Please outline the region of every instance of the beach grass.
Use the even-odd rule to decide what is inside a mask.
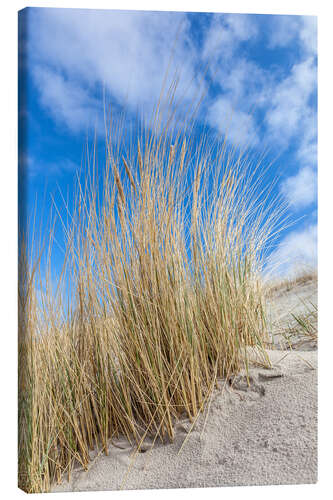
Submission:
[[[318,306],[309,300],[307,301],[301,300],[303,308],[302,313],[290,313],[291,317],[287,326],[282,330],[282,335],[287,341],[291,349],[299,348],[310,343],[313,345],[317,346],[318,340]]]
[[[219,378],[229,376],[248,366],[248,346],[252,346],[265,363],[266,322],[262,273],[265,246],[276,230],[281,211],[276,201],[270,198],[270,186],[262,186],[261,159],[254,164],[248,154],[227,146],[227,140],[212,142],[205,136],[194,142],[189,129],[173,129],[167,124],[160,122],[131,140],[130,146],[117,147],[111,129],[105,140],[106,159],[102,169],[97,168],[97,159],[92,147],[89,166],[77,178],[74,207],[65,206],[66,216],[57,218],[62,225],[66,246],[62,272],[51,279],[53,232],[48,243],[32,251],[22,238],[20,243],[19,290],[19,487],[28,492],[49,492],[52,484],[71,474],[75,465],[88,469],[91,450],[97,448],[108,454],[111,440],[121,435],[139,449],[147,434],[164,442],[173,440],[176,420],[184,414],[193,422],[206,403]],[[41,262],[46,254],[46,271]]]

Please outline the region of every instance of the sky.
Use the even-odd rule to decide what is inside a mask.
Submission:
[[[288,203],[293,224],[282,232],[272,251],[271,260],[280,274],[288,273],[295,263],[316,265],[317,253],[317,23],[315,17],[302,16],[188,13],[35,8],[27,8],[19,13],[19,161],[20,203],[30,215],[36,200],[48,200],[60,189],[65,193],[73,184],[75,171],[80,165],[86,138],[92,136],[95,128],[99,140],[103,143],[103,88],[107,93],[115,110],[126,106],[129,119],[135,118],[138,110],[149,113],[158,98],[172,53],[172,67],[180,72],[179,92],[187,91],[186,99],[190,100],[204,89],[205,97],[198,115],[198,132],[203,124],[214,134],[227,134],[229,143],[245,148],[250,145],[253,152],[259,155],[268,148],[268,159],[273,160],[272,174],[280,177],[274,191]]]

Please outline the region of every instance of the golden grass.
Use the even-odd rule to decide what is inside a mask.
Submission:
[[[197,148],[189,146],[194,143],[185,133],[163,130],[148,132],[144,139],[138,137],[135,148],[124,152],[114,146],[111,135],[106,138],[107,159],[103,171],[103,187],[99,190],[95,167],[88,170],[78,184],[74,210],[68,212],[64,232],[67,244],[63,271],[58,278],[58,294],[51,290],[50,272],[42,272],[39,258],[32,264],[28,260],[28,250],[22,241],[20,249],[19,318],[19,486],[27,492],[49,491],[52,484],[71,472],[75,463],[88,468],[90,450],[97,446],[107,454],[110,440],[120,435],[126,436],[133,445],[140,446],[148,433],[161,440],[173,440],[176,419],[185,412],[192,423],[208,401],[217,379],[236,373],[248,364],[246,346],[252,345],[264,361],[265,323],[261,277],[262,252],[279,216],[279,210],[265,209],[265,194],[260,191],[259,165],[253,165],[246,155],[228,149],[225,142],[214,146],[203,138]],[[65,276],[71,277],[71,303],[67,308],[60,292],[65,285]]]

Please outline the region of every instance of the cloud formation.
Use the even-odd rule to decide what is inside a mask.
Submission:
[[[283,276],[290,275],[305,267],[316,268],[317,264],[317,224],[312,224],[304,229],[292,231],[282,240],[278,247],[270,256],[268,263],[268,268],[271,274]]]
[[[316,88],[316,71],[314,59],[315,58],[311,57],[301,62],[294,64],[289,75],[274,87],[271,91],[271,103],[266,112],[265,120],[267,125],[267,134],[277,143],[284,147],[288,146],[292,137],[300,133],[304,127],[304,120],[309,116],[309,101]]]
[[[315,17],[309,16],[296,16],[279,15],[275,16],[271,16],[271,34],[269,40],[269,47],[273,49],[277,47],[286,47],[292,43],[292,42],[300,45],[301,49],[305,50],[308,55],[316,55],[317,45],[317,22]]]
[[[112,11],[65,9],[32,9],[31,52],[35,66],[34,75],[35,82],[40,92],[41,103],[54,117],[67,125],[72,130],[80,130],[87,110],[88,117],[97,108],[96,91],[100,86],[104,86],[115,102],[125,104],[134,111],[141,107],[149,105],[158,98],[169,63],[172,57],[172,71],[169,75],[169,82],[177,69],[181,74],[180,95],[191,81],[195,88],[197,81],[193,63],[196,57],[192,47],[188,42],[188,33],[189,23],[185,14],[179,13],[158,12]]]
[[[228,14],[221,15],[217,14],[212,16],[211,23],[206,35],[202,53],[203,58],[215,63],[223,58],[225,60],[231,58],[241,42],[248,40],[257,36],[258,30],[256,24],[252,21],[253,16],[248,15]]]
[[[241,148],[254,147],[259,143],[258,129],[253,116],[249,113],[240,110],[233,106],[231,100],[226,97],[222,97],[217,99],[216,99],[209,109],[207,118],[210,124],[222,134],[227,136],[229,142],[231,142]]]
[[[34,68],[33,76],[40,94],[40,101],[43,106],[57,123],[65,123],[70,130],[74,132],[90,125],[94,125],[102,109],[100,101],[85,91],[79,83],[73,79],[66,78],[60,73],[45,66],[39,65]]]
[[[309,166],[301,168],[295,176],[290,176],[282,183],[281,188],[282,193],[293,208],[297,210],[304,208],[314,203],[317,197],[317,176],[315,170]]]
[[[309,102],[316,88],[316,18],[302,16],[266,16],[271,23],[267,29],[258,21],[263,16],[231,14],[213,14],[208,16],[208,23],[201,23],[201,45],[198,51],[190,18],[186,13],[168,12],[111,11],[68,9],[32,9],[30,13],[31,21],[30,51],[34,68],[34,80],[40,94],[40,102],[57,123],[65,124],[72,132],[80,132],[92,122],[100,110],[101,86],[105,86],[114,103],[123,104],[132,111],[150,109],[158,97],[169,66],[169,83],[176,69],[181,73],[179,95],[189,88],[188,99],[199,93],[199,86],[205,81],[204,66],[209,65],[209,79],[214,89],[206,99],[206,119],[210,125],[221,133],[228,131],[231,142],[245,146],[250,138],[253,147],[262,142],[274,143],[280,148],[288,148],[292,140],[299,143],[298,159],[311,153],[313,159],[316,154],[312,107]],[[266,43],[266,49],[298,47],[298,56],[287,73],[281,74],[281,69],[262,67],[256,59],[256,44]],[[228,123],[231,109],[234,119]],[[252,53],[247,47],[254,47]]]
[[[302,16],[267,16],[267,30],[260,26],[258,17],[249,15],[214,15],[207,31],[203,47],[202,56],[212,63],[210,74],[213,84],[218,86],[219,90],[209,104],[208,120],[211,126],[224,133],[229,129],[226,123],[225,111],[232,107],[234,111],[234,116],[239,119],[242,135],[236,143],[245,144],[249,137],[254,138],[254,145],[261,143],[272,144],[281,151],[289,148],[291,144],[298,144],[299,151],[295,153],[298,160],[311,153],[311,163],[315,163],[316,151],[316,136],[315,109],[313,100],[315,96],[317,79],[316,66],[316,18]],[[293,56],[293,64],[265,67],[259,64],[255,52],[263,49],[256,44],[266,43],[267,50],[272,50],[278,47],[288,49]],[[236,124],[231,126],[229,140],[235,142],[234,128],[238,129]],[[248,126],[247,134],[243,132],[244,123]],[[260,39],[260,28],[266,37]],[[253,47],[252,53],[247,47]]]

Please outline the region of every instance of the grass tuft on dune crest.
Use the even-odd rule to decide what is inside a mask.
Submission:
[[[41,271],[40,258],[30,263],[28,245],[20,244],[19,311],[19,486],[27,492],[49,491],[53,483],[70,474],[75,464],[88,468],[90,450],[97,447],[107,454],[111,440],[123,434],[134,446],[141,446],[144,436],[149,434],[163,441],[173,440],[176,420],[185,413],[192,422],[204,407],[218,379],[235,373],[248,366],[247,347],[251,345],[261,359],[265,360],[266,325],[261,274],[265,248],[281,217],[281,208],[270,198],[270,186],[262,187],[261,165],[250,161],[248,155],[227,146],[227,142],[213,143],[202,137],[197,146],[188,129],[170,128],[168,124],[138,135],[126,149],[115,146],[112,131],[106,136],[106,161],[99,179],[94,153],[91,166],[77,182],[75,206],[71,211],[67,205],[64,229],[66,248],[63,272],[58,278],[58,291],[65,287],[65,276],[71,276],[71,307],[66,306],[61,294],[51,292],[50,273]]]

